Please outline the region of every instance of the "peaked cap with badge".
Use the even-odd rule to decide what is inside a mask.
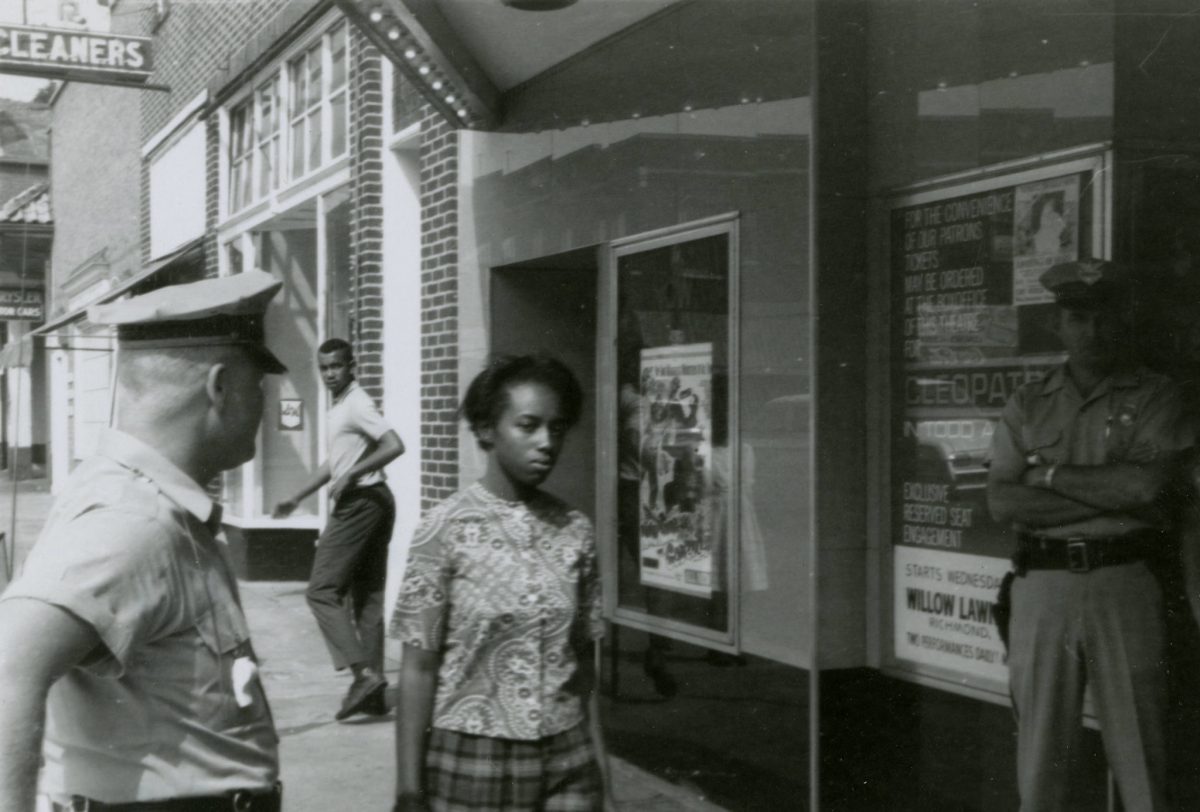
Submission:
[[[1041,275],[1040,281],[1043,286],[1055,295],[1057,304],[1065,308],[1098,309],[1120,305],[1128,292],[1128,276],[1120,266],[1105,260],[1087,259],[1055,264]]]
[[[189,346],[213,346],[230,345],[245,346],[266,373],[279,374],[286,372],[288,368],[265,346],[263,316],[270,301],[282,286],[281,280],[263,271],[253,270],[234,275],[163,287],[142,295],[90,308],[88,317],[94,324],[115,325],[120,346],[132,349],[154,349]]]

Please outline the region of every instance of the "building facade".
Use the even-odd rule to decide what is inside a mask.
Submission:
[[[116,90],[108,115],[139,123],[114,150],[133,172],[88,180],[82,160],[60,176],[77,194],[79,229],[97,205],[120,222],[70,234],[63,209],[55,251],[55,296],[46,346],[62,355],[63,432],[72,457],[103,420],[107,349],[81,318],[88,304],[166,282],[261,267],[285,281],[267,328],[292,374],[269,385],[259,457],[222,482],[230,530],[251,576],[285,572],[325,518],[317,496],[287,521],[269,515],[321,459],[325,400],[311,359],[322,339],[344,335],[356,345],[360,377],[411,448],[390,473],[402,508],[396,538],[404,540],[422,510],[478,476],[484,460],[456,416],[457,398],[491,352],[553,351],[574,367],[586,385],[588,406],[549,487],[595,517],[611,631],[605,650],[605,720],[613,753],[688,792],[733,809],[1012,809],[1016,804],[1013,724],[992,608],[1013,538],[988,518],[982,485],[992,426],[1010,392],[1063,358],[1044,326],[1048,302],[1035,280],[1060,259],[1118,258],[1137,269],[1140,338],[1149,362],[1188,381],[1196,362],[1194,335],[1200,231],[1194,88],[1200,28],[1170,3],[1082,0],[1024,3],[661,0],[561,3],[541,12],[465,0],[268,0],[233,3],[120,3],[113,22],[155,37],[158,90]],[[1173,735],[1179,801],[1200,796],[1190,779],[1196,712],[1186,690],[1176,691]],[[1081,752],[1080,808],[1105,808],[1109,783],[1094,729]],[[84,149],[83,119],[95,97],[69,85],[55,101],[55,136]],[[1194,647],[1181,636],[1170,668],[1180,687],[1195,670]]]
[[[53,218],[47,184],[49,158],[48,139],[50,112],[45,103],[2,100],[0,104],[0,463],[7,476],[25,477],[39,475],[45,468],[48,431],[44,421],[43,372],[39,347],[26,336],[44,320],[46,303],[45,282],[53,229]]]

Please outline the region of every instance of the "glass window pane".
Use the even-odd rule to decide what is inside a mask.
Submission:
[[[347,136],[347,113],[346,108],[347,94],[343,92],[331,100],[331,157],[339,156],[345,152]]]
[[[308,117],[308,135],[309,139],[308,150],[308,169],[311,170],[320,166],[321,162],[321,131],[320,112],[319,109]]]
[[[272,177],[274,166],[274,162],[272,152],[275,141],[269,141],[264,146],[259,149],[258,162],[259,173],[258,196],[260,197],[264,196],[273,188]]]
[[[250,153],[242,163],[241,174],[241,184],[240,201],[242,205],[246,205],[251,201],[253,192],[253,177],[251,169]]]
[[[302,56],[292,63],[290,69],[290,90],[289,117],[296,117],[304,108],[305,79],[304,60]]]
[[[292,128],[291,148],[292,152],[291,169],[291,176],[292,180],[302,177],[304,173],[305,141],[304,119],[302,118],[293,123]]]
[[[332,90],[336,90],[345,84],[346,80],[347,50],[347,39],[345,26],[341,26],[330,35],[331,63],[331,71],[330,84]]]
[[[310,106],[320,101],[322,90],[322,73],[320,48],[316,47],[306,55],[307,65],[307,75],[305,105]]]
[[[240,194],[241,184],[240,179],[241,163],[233,163],[230,168],[229,188],[230,192],[229,207],[231,211],[238,211],[241,207],[241,201]]]

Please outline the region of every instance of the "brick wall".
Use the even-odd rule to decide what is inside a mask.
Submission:
[[[421,396],[421,492],[423,509],[453,493],[458,487],[458,425],[456,413],[459,393],[458,369],[458,133],[443,117],[428,107],[422,125],[420,153],[421,251],[422,255]]]
[[[383,103],[380,53],[355,27],[351,26],[351,50],[353,62],[350,90],[351,213],[352,281],[357,316],[352,337],[357,363],[356,378],[378,403],[383,399],[383,289],[382,266],[383,216],[382,193]]]
[[[289,0],[224,0],[217,2],[202,0],[177,0],[171,3],[168,16],[154,29],[155,15],[149,7],[138,15],[143,34],[155,36],[156,65],[150,83],[168,86],[168,91],[148,91],[141,94],[141,140],[143,144],[163,129],[176,114],[206,89],[212,78],[228,67],[233,55],[242,50],[261,28],[287,4]],[[217,118],[211,115],[207,122],[206,268],[209,275],[216,275],[218,263],[215,229],[217,214]],[[150,260],[149,164],[143,160],[141,168],[141,236],[143,261]],[[122,4],[122,12],[129,5],[144,5],[144,0],[137,0],[137,4]]]

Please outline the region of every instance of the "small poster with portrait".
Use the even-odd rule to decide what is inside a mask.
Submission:
[[[1079,238],[1079,176],[1073,175],[1016,186],[1014,197],[1013,289],[1012,304],[1018,306],[1050,303],[1054,296],[1040,284],[1040,276],[1054,264],[1078,260]]]
[[[707,511],[711,509],[704,485],[712,478],[712,343],[699,343],[642,349],[640,356],[640,471],[639,567],[641,584],[701,597],[710,597],[714,588],[714,540]]]
[[[304,426],[303,400],[297,399],[280,399],[279,404],[278,428],[282,431],[302,431]]]

